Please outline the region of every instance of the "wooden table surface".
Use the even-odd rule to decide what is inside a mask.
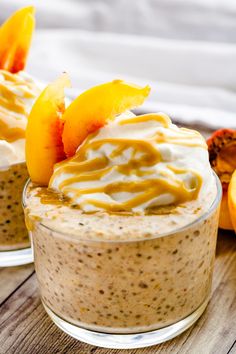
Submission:
[[[220,231],[218,236],[217,251],[213,281],[212,298],[206,311],[194,326],[178,337],[163,344],[143,349],[123,350],[115,350],[99,348],[82,343],[65,334],[53,324],[41,304],[33,265],[0,269],[0,354],[73,354],[77,353],[86,354],[115,354],[119,353],[150,354],[158,353],[191,354],[217,354],[236,353],[236,237],[233,233]]]
[[[122,350],[115,350],[99,348],[82,343],[70,337],[55,326],[46,313],[40,301],[33,265],[8,268],[0,268],[0,354],[90,354],[115,354],[119,353],[146,354],[162,353],[185,354],[217,354],[236,353],[236,237],[234,233],[220,230],[218,236],[217,249],[212,292],[212,298],[207,309],[197,323],[177,338],[162,344],[144,349]],[[208,136],[208,131],[204,132]]]

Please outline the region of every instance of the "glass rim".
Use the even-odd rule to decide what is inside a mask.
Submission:
[[[191,222],[185,225],[173,230],[172,231],[145,238],[143,237],[131,239],[130,240],[124,239],[89,239],[78,237],[73,233],[68,232],[66,233],[59,230],[55,228],[50,227],[46,225],[41,221],[36,221],[40,226],[45,229],[53,232],[67,239],[73,235],[73,241],[79,242],[84,241],[82,242],[95,243],[123,243],[142,242],[156,239],[158,238],[171,236],[174,234],[179,233],[185,230],[190,227],[194,226],[208,218],[208,217],[218,206],[221,200],[222,196],[222,186],[218,176],[213,169],[212,171],[215,179],[217,192],[215,197],[212,203],[207,211],[202,214],[197,218]],[[24,187],[22,195],[22,203],[24,210],[27,206],[26,200],[26,195],[27,189],[32,180],[28,179]]]

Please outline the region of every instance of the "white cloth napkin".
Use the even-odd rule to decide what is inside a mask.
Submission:
[[[204,124],[213,128],[224,127],[236,128],[236,5],[233,1],[216,2],[191,0],[187,3],[179,0],[153,1],[149,0],[125,1],[92,0],[88,1],[82,0],[38,0],[34,2],[38,9],[38,29],[34,40],[27,67],[28,71],[36,77],[46,82],[53,80],[63,71],[67,71],[72,79],[73,90],[68,91],[73,97],[83,90],[93,85],[117,78],[125,79],[134,83],[151,85],[152,89],[150,97],[141,109],[145,111],[164,111],[180,122]],[[1,5],[5,11],[0,11],[1,20],[17,7],[33,2],[31,1],[2,0]]]
[[[214,127],[236,127],[236,75],[233,75],[236,61],[236,46],[231,44],[203,43],[184,43],[177,41],[143,37],[132,35],[109,34],[88,32],[77,30],[66,30],[38,31],[33,46],[28,68],[33,75],[47,81],[53,80],[61,71],[67,71],[72,77],[73,96],[90,86],[116,78],[121,78],[139,84],[150,84],[152,88],[150,97],[142,107],[143,111],[164,111],[180,121],[190,123],[197,122]]]

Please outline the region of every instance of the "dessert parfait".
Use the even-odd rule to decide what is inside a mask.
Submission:
[[[63,76],[48,86],[36,101],[29,116],[26,138],[26,160],[31,180],[25,188],[24,199],[26,222],[32,236],[36,272],[42,300],[46,310],[56,324],[66,332],[80,340],[103,347],[132,348],[152,345],[174,337],[192,325],[203,312],[209,302],[215,253],[221,187],[209,164],[207,145],[199,132],[175,126],[164,112],[135,116],[130,110],[143,103],[150,91],[149,87],[140,87],[118,80],[94,87],[79,96],[65,109],[63,88],[69,84],[67,76]]]
[[[23,187],[28,177],[25,161],[25,131],[29,112],[35,100],[39,93],[39,89],[36,85],[31,77],[23,71],[24,69],[34,27],[34,10],[31,6],[20,10],[13,14],[0,28],[0,200],[0,266],[16,265],[32,261],[32,253],[30,250],[30,243],[27,230],[24,221],[24,214],[21,203],[21,199]]]

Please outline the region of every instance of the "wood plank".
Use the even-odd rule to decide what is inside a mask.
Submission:
[[[227,354],[235,354],[236,352],[236,339],[233,345]]]
[[[24,281],[34,272],[34,268],[33,264],[28,264],[30,265],[16,267],[0,268],[0,304],[2,304],[9,295]]]
[[[134,350],[126,353],[139,354],[169,353],[180,354],[213,354],[217,353],[224,354],[228,352],[233,353],[236,336],[236,241],[234,234],[221,232],[218,239],[217,256],[214,278],[213,293],[213,297],[207,310],[195,326],[194,326],[180,336],[170,341],[154,347]],[[0,308],[0,346],[2,353],[15,354],[21,353],[28,354],[33,354],[63,353],[70,354],[79,353],[86,354],[90,353],[97,354],[117,354],[125,351],[99,348],[87,345],[75,340],[62,332],[54,325],[46,314],[40,302],[35,276],[33,274],[26,282],[22,284],[12,296],[10,296]]]
[[[28,354],[69,353],[80,353],[80,349],[83,348],[83,352],[84,354],[87,347],[88,351],[92,348],[88,345],[85,345],[71,338],[58,329],[51,321],[45,312],[40,302],[35,275],[34,273],[0,308],[0,353],[17,354],[21,353]]]

